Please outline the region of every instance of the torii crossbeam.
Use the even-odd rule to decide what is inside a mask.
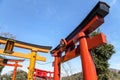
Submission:
[[[61,71],[60,67],[61,63],[65,62],[74,58],[80,55],[81,57],[83,73],[83,76],[84,80],[98,80],[97,77],[95,66],[92,58],[90,52],[90,50],[96,47],[106,43],[106,39],[105,35],[101,33],[101,34],[98,35],[93,37],[89,37],[89,34],[92,32],[102,24],[104,23],[104,18],[109,12],[109,5],[108,5],[104,2],[98,2],[97,4],[88,15],[82,22],[82,23],[79,24],[77,28],[64,39],[61,40],[59,45],[51,51],[51,53],[54,57],[55,61],[54,59],[54,80],[60,80],[60,69]],[[63,57],[62,54],[64,51],[65,53],[65,54]],[[77,44],[78,43],[80,44]]]

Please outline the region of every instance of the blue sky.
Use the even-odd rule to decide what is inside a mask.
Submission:
[[[0,0],[0,31],[3,32],[8,32],[16,36],[17,41],[18,40],[27,42],[41,45],[52,46],[53,48],[57,46],[61,39],[66,37],[69,33],[75,29],[76,27],[86,16],[98,1],[99,0],[89,0],[85,1],[79,0],[34,0]],[[115,53],[109,61],[111,69],[112,68],[120,69],[120,61],[119,63],[120,55],[119,57],[120,51],[119,52],[120,44],[120,36],[119,38],[120,32],[119,24],[120,26],[120,18],[119,13],[120,15],[120,8],[119,10],[120,4],[119,6],[120,2],[119,0],[103,0],[106,2],[111,6],[109,16],[108,14],[105,18],[105,22],[100,28],[103,33],[106,34],[108,42],[109,43],[113,44],[115,48],[116,54]],[[72,68],[73,72],[73,73],[77,71],[81,71],[81,69],[80,59],[79,57],[77,58],[72,60],[67,63],[68,64],[72,66],[72,65],[78,65],[79,63],[79,66],[74,66],[74,68]],[[52,64],[49,64],[41,65],[45,63],[41,62],[37,62],[41,64],[37,64],[36,62],[36,68],[38,68],[48,70],[53,70]],[[47,62],[51,62],[53,61],[53,57],[51,57],[50,53],[46,54],[47,53],[38,53],[38,54],[46,57],[47,58]],[[27,67],[29,66],[29,60],[24,60],[26,61],[20,64],[23,64],[23,70],[27,71]],[[13,67],[5,67],[3,71],[3,73],[13,70]],[[19,50],[26,53],[31,52],[29,51],[23,50]],[[75,63],[73,64],[73,62],[77,62]]]

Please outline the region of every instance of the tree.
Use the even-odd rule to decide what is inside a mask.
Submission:
[[[22,70],[17,70],[16,80],[27,80],[27,72],[26,72]],[[0,80],[5,80],[3,79],[8,80],[12,80],[13,71],[11,72],[8,74],[9,73],[3,74],[1,77],[0,75]]]
[[[16,80],[27,80],[27,72],[26,72],[22,70],[17,70]]]
[[[109,65],[108,61],[115,52],[114,50],[114,46],[111,44],[107,44],[109,43],[106,44],[101,46],[94,49],[92,49],[91,53],[92,53],[96,67],[96,69],[98,77],[99,80],[110,80],[110,74]],[[100,30],[97,31],[92,33],[91,36],[94,36],[100,33]]]
[[[118,74],[120,74],[120,71],[118,71]]]

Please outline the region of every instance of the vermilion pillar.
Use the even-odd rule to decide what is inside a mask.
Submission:
[[[83,74],[84,80],[97,80],[97,76],[95,66],[89,51],[88,49],[87,40],[86,42],[86,37],[84,36],[86,36],[82,31],[79,35],[80,39],[80,47],[81,55],[80,53],[81,57],[82,64]],[[57,80],[57,79],[56,78],[56,80]]]
[[[54,64],[54,80],[60,80],[60,64],[59,59],[60,61],[61,54],[57,54],[53,57],[55,57]]]
[[[12,76],[12,80],[16,80],[16,74],[18,63],[19,62],[15,62],[14,71]]]

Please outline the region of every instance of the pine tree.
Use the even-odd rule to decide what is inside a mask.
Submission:
[[[110,80],[110,74],[109,65],[108,61],[115,52],[114,50],[114,46],[112,44],[108,44],[108,43],[104,45],[103,45],[92,50],[92,54],[95,62],[96,68],[97,73],[98,77],[99,80]],[[99,29],[97,32],[94,32],[90,35],[93,36],[94,36],[100,33]]]

